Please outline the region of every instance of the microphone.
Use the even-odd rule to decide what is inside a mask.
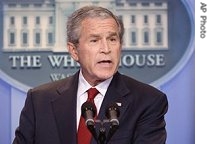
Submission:
[[[81,114],[82,116],[85,120],[86,125],[89,130],[92,134],[95,139],[97,140],[97,134],[95,130],[95,125],[94,118],[96,114],[96,109],[95,105],[91,102],[86,101],[86,102],[82,104],[81,110]]]
[[[113,135],[118,128],[119,126],[119,122],[118,118],[120,114],[120,112],[117,104],[115,103],[111,104],[106,110],[106,117],[109,119],[110,123],[110,127],[109,132],[107,136],[107,143],[109,140]]]
[[[85,122],[87,126],[90,125],[94,125],[94,118],[96,114],[96,110],[95,106],[92,102],[88,102],[88,101],[84,103],[83,103],[81,108],[81,112],[82,116],[85,120]]]

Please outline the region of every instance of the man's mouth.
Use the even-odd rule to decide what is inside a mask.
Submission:
[[[109,64],[113,62],[110,60],[101,60],[103,61],[99,61],[98,63],[103,64],[104,63],[105,65],[105,63]]]

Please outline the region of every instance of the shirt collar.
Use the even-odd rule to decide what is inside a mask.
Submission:
[[[92,87],[85,79],[83,75],[82,74],[81,69],[79,75],[78,91],[78,95],[81,95],[85,93],[88,89]],[[109,85],[110,84],[113,77],[112,75],[112,77],[102,82],[95,86],[95,87],[101,94],[101,95],[105,96],[107,90]]]

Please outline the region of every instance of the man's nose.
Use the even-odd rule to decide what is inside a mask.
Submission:
[[[102,40],[101,43],[101,49],[100,47],[101,52],[106,53],[110,53],[110,48],[109,44],[107,40]]]

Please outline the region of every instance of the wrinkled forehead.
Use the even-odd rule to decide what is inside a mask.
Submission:
[[[87,31],[85,32],[90,31],[100,31],[98,30],[106,32],[108,31],[113,32],[117,32],[117,33],[119,32],[119,28],[117,22],[111,17],[107,18],[87,18],[83,20],[81,25],[81,29]]]

